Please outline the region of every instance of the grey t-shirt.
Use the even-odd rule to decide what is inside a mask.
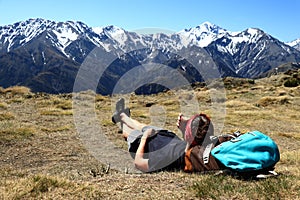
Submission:
[[[153,127],[147,126],[142,129],[142,132],[138,131],[134,131],[128,138],[129,150],[133,158],[135,157],[135,153],[139,145],[141,136],[142,136],[143,132],[149,128],[155,129],[158,133],[152,136],[147,139],[147,143],[145,149],[145,153],[144,157],[149,159],[148,163],[149,167],[149,172],[164,170],[168,170],[183,169],[185,164],[184,161],[186,142],[180,139],[177,135],[172,132],[158,128],[159,127]]]

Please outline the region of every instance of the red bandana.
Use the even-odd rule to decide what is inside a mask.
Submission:
[[[197,117],[201,115],[197,114],[195,115],[188,120],[187,123],[185,131],[185,136],[184,136],[186,141],[190,144],[192,144],[193,140],[194,142],[194,137],[192,133],[191,125],[193,120]]]

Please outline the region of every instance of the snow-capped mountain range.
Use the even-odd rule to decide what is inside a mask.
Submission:
[[[99,27],[93,28],[81,22],[68,21],[64,22],[58,22],[42,19],[31,19],[0,27],[0,85],[7,87],[13,85],[25,85],[31,87],[33,91],[58,92],[70,92],[79,67],[91,51],[96,47],[101,48],[105,52],[117,55],[121,59],[117,61],[124,70],[132,68],[128,63],[142,64],[152,62],[163,64],[170,64],[178,70],[186,69],[188,62],[182,58],[178,59],[175,54],[185,55],[189,58],[197,52],[202,52],[211,57],[219,69],[221,76],[234,76],[254,78],[281,64],[289,62],[300,62],[300,39],[290,43],[282,42],[261,30],[256,28],[250,28],[240,32],[232,32],[210,23],[206,22],[196,27],[184,30],[168,35],[163,33],[151,34],[140,34],[128,31],[115,26]],[[113,77],[122,77],[121,73],[114,69],[107,74],[106,81]],[[201,81],[201,77],[191,72],[194,70],[188,70],[188,75],[190,81]],[[109,93],[103,85],[99,88],[105,88],[101,93]],[[130,56],[125,53],[131,52]],[[185,54],[181,52],[190,52]]]

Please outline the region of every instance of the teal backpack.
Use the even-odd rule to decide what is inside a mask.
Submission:
[[[228,169],[238,172],[246,172],[260,171],[266,169],[274,167],[276,163],[280,160],[280,156],[278,148],[276,144],[271,138],[264,134],[258,131],[253,131],[241,135],[226,142],[224,142],[212,149],[211,153],[213,157],[219,161]]]

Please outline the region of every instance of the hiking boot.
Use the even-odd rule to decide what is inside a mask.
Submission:
[[[130,110],[129,108],[125,108],[125,102],[124,98],[120,98],[117,102],[116,105],[116,109],[112,117],[112,122],[116,124],[116,123],[121,122],[120,114],[123,113],[125,113],[129,118],[130,116]]]
[[[112,117],[112,122],[116,124],[116,123],[121,122],[121,118],[120,115],[121,113],[125,113],[126,115],[130,117],[130,110],[129,108],[125,108],[125,109],[119,111],[115,111],[115,112]]]
[[[123,111],[125,107],[125,102],[124,98],[122,98],[118,100],[116,104],[116,109],[112,117],[112,122],[115,123],[120,122],[120,115]]]
[[[121,98],[117,101],[116,106],[116,112],[120,112],[124,110],[125,106],[125,102],[124,98]]]

